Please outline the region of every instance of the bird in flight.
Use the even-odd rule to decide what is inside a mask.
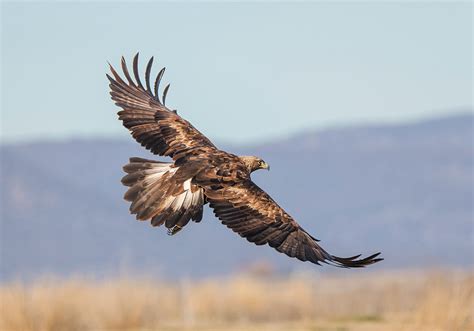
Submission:
[[[123,199],[131,202],[130,211],[139,220],[150,220],[153,226],[165,225],[169,234],[174,235],[186,226],[190,220],[201,222],[203,215],[203,206],[208,203],[215,215],[224,225],[256,245],[268,245],[280,252],[303,261],[309,261],[319,265],[321,262],[341,267],[362,267],[381,261],[378,253],[362,258],[358,255],[345,258],[331,255],[318,244],[318,240],[307,232],[263,190],[252,181],[251,173],[259,169],[269,169],[269,165],[257,156],[239,156],[220,150],[190,123],[165,105],[169,84],[163,90],[162,98],[159,97],[159,89],[165,68],[160,70],[152,87],[150,81],[153,57],[149,61],[145,69],[144,86],[140,79],[137,53],[133,60],[133,79],[122,56],[121,64],[125,80],[110,66],[112,76],[108,75],[111,98],[121,109],[118,113],[119,119],[130,132],[135,140],[155,155],[172,157],[173,162],[164,162],[134,157],[123,168],[126,173],[121,182],[128,188]]]

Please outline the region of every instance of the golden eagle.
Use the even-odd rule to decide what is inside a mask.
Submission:
[[[130,211],[139,220],[150,220],[153,226],[166,225],[169,234],[175,234],[191,221],[200,222],[203,215],[203,206],[208,203],[222,223],[249,241],[259,245],[267,244],[280,252],[303,261],[309,261],[316,264],[322,262],[342,267],[362,267],[382,260],[377,253],[359,260],[360,255],[344,258],[329,254],[318,244],[318,240],[309,234],[264,191],[251,180],[251,172],[260,169],[269,169],[269,165],[260,158],[253,156],[239,156],[220,150],[191,124],[165,105],[169,84],[164,88],[161,101],[158,94],[160,84],[165,68],[158,72],[153,88],[150,84],[150,74],[154,57],[149,60],[145,72],[145,87],[140,80],[137,54],[133,60],[133,80],[130,74],[123,56],[121,64],[126,81],[110,66],[113,77],[107,75],[110,85],[112,101],[123,110],[118,112],[119,118],[139,143],[154,154],[171,157],[175,161],[169,163],[133,157],[123,169],[126,173],[121,182],[129,188],[123,199],[131,202]]]

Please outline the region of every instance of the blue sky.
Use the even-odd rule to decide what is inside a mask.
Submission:
[[[472,110],[472,5],[468,3],[324,3],[124,3],[10,3],[2,2],[2,123],[1,138],[3,142],[80,137],[127,137],[127,132],[116,119],[116,109],[110,100],[105,76],[108,61],[117,66],[122,53],[130,60],[136,51],[140,51],[143,63],[153,54],[156,64],[167,67],[164,81],[172,83],[167,103],[212,139],[240,143],[289,135],[304,129],[370,122],[397,122]]]

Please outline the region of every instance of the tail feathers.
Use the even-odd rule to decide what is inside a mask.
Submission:
[[[173,163],[167,163],[139,158],[131,158],[129,164],[125,165],[123,169],[127,174],[122,179],[122,183],[126,186],[130,187],[124,195],[124,199],[131,202],[130,212],[136,215],[137,220],[151,220],[152,226],[159,226],[163,224],[169,229],[169,234],[174,234],[180,231],[191,219],[198,222],[202,219],[202,211],[204,202],[204,197],[203,190],[197,186],[191,183],[191,178],[180,182],[173,176],[180,167],[175,167]]]

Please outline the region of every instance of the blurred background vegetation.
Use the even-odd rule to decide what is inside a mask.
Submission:
[[[139,276],[114,278],[101,281],[81,278],[65,279],[46,278],[27,285],[13,282],[2,285],[0,293],[4,302],[0,323],[1,330],[220,330],[472,330],[474,326],[474,277],[471,273],[453,270],[372,272],[361,275],[352,273],[320,275],[297,273],[284,277],[272,274],[266,265],[260,265],[248,271],[226,277],[195,280],[184,278],[179,281],[169,281]]]

